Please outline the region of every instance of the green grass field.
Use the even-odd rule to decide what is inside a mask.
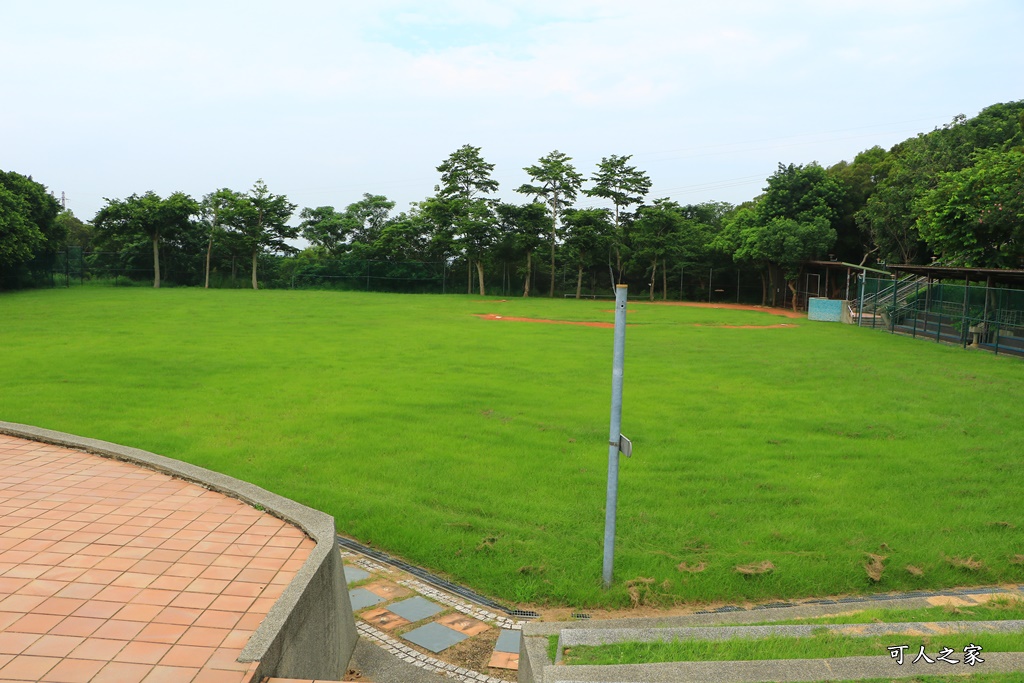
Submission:
[[[847,326],[786,319],[768,313],[630,304],[622,431],[634,441],[635,456],[621,464],[615,587],[600,588],[611,373],[611,329],[484,320],[474,314],[611,322],[613,303],[291,291],[83,288],[0,294],[0,418],[135,446],[239,477],[334,515],[339,531],[506,601],[591,608],[693,601],[736,601],[1024,580],[1020,482],[1024,479],[1024,429],[1020,416],[1024,363]],[[866,552],[886,557],[880,582],[867,578]],[[775,569],[745,577],[735,567],[768,561]],[[795,322],[787,329],[733,329],[723,325],[769,325]]]

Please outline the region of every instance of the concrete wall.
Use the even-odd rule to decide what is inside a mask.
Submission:
[[[194,483],[261,508],[266,512],[298,527],[316,542],[316,546],[243,650],[240,662],[261,662],[252,680],[259,681],[265,676],[303,679],[342,680],[358,637],[336,540],[334,521],[332,517],[250,484],[209,470],[141,450],[106,442],[24,425],[0,421],[0,433],[61,446],[128,462]]]

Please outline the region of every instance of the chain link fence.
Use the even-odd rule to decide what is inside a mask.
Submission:
[[[1024,290],[981,285],[928,282],[926,278],[911,277],[900,280],[877,278],[864,278],[854,313],[855,322],[859,325],[965,347],[981,348],[996,352],[1024,356]]]

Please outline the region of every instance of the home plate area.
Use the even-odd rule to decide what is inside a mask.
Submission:
[[[417,666],[459,680],[475,683],[502,683],[515,680],[518,666],[522,622],[516,621],[440,590],[394,567],[386,566],[359,554],[343,550],[345,576],[360,635],[382,647],[395,656]]]

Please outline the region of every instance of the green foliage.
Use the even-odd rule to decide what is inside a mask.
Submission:
[[[857,216],[858,221],[869,231],[883,261],[907,263],[925,262],[932,252],[918,231],[921,226],[930,226],[934,219],[934,214],[920,221],[928,206],[934,207],[938,197],[925,198],[947,174],[954,174],[973,165],[976,153],[986,150],[1006,152],[1024,144],[1024,100],[1015,102],[992,105],[970,120],[961,115],[945,126],[895,145],[884,160],[875,167],[875,190]]]
[[[23,198],[0,185],[0,267],[12,265],[29,260],[45,241],[40,230],[31,220],[27,203]]]
[[[515,191],[525,194],[545,203],[549,208],[552,220],[550,238],[551,257],[550,262],[550,287],[549,296],[554,297],[556,248],[561,217],[565,210],[573,205],[582,186],[583,178],[571,163],[572,158],[556,150],[541,158],[538,164],[523,168],[533,180],[533,184],[523,184]]]
[[[435,192],[439,198],[446,199],[457,197],[472,199],[482,194],[490,194],[498,190],[499,183],[490,177],[495,165],[485,162],[480,154],[481,148],[466,144],[451,154],[436,170],[441,173],[441,185],[435,186]]]
[[[147,247],[152,256],[153,274],[153,286],[158,289],[161,284],[161,272],[160,249],[162,244],[168,244],[188,252],[197,253],[198,232],[199,226],[193,219],[200,212],[199,204],[187,194],[177,192],[164,199],[151,190],[140,196],[135,194],[123,199],[105,199],[106,205],[98,211],[92,222],[95,229],[97,246],[116,252],[119,260],[125,265],[144,260]]]
[[[985,150],[975,155],[974,164],[960,170],[941,174],[936,187],[921,197],[918,230],[931,249],[948,265],[997,268],[1017,268],[1024,262],[1024,151],[1015,149],[1007,151]]]
[[[263,180],[258,179],[251,190],[245,195],[236,194],[228,198],[223,213],[223,223],[228,230],[232,232],[251,255],[251,284],[253,289],[258,289],[257,272],[259,255],[264,252],[279,253],[294,253],[298,251],[284,240],[299,236],[299,228],[287,224],[297,205],[289,203],[286,196],[272,194]]]
[[[60,207],[44,186],[18,173],[0,171],[0,289],[4,284],[8,271],[14,267],[40,256],[52,253],[63,246],[66,235],[65,223],[56,220]]]

